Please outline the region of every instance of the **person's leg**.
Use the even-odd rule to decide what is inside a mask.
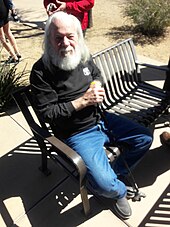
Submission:
[[[15,59],[17,60],[17,58],[13,49],[10,44],[6,41],[6,37],[5,36],[3,27],[1,27],[0,30],[0,40],[3,46],[7,51],[10,55],[11,56]],[[8,23],[5,25],[6,26]]]
[[[73,136],[66,140],[66,143],[80,155],[84,161],[86,165],[88,172],[88,178],[93,188],[98,194],[108,198],[117,199],[124,197],[126,194],[126,188],[124,184],[120,181],[118,180],[116,175],[110,165],[106,154],[103,147],[104,143],[108,142],[108,138],[106,134],[104,133],[103,132],[100,126],[96,126],[86,131],[85,131]]]
[[[152,136],[149,130],[149,129],[146,128],[138,124],[123,117],[118,116],[114,114],[108,113],[107,112],[106,117],[108,122],[108,126],[110,133],[109,135],[111,139],[114,138],[115,143],[119,146],[121,147],[122,151],[121,155],[119,157],[113,165],[113,168],[116,174],[124,176],[128,174],[128,171],[124,163],[124,159],[125,160],[130,168],[134,167],[142,158],[149,149],[152,143]]]
[[[116,200],[113,203],[113,207],[116,211],[117,215],[124,219],[126,219],[130,217],[132,213],[130,206],[126,197],[126,192],[127,192],[125,184],[118,179],[110,165],[107,157],[105,152],[103,148],[104,143],[109,143],[108,137],[105,133],[101,125],[97,125],[97,126],[71,137],[65,142],[76,151],[77,151],[84,161],[86,165],[88,174],[87,175],[90,183],[93,188],[98,194],[111,199]]]
[[[16,60],[17,59],[19,58],[16,56],[20,56],[19,50],[14,36],[13,35],[10,29],[10,27],[9,22],[3,26],[3,28],[4,32],[10,43],[13,48],[15,54],[11,56],[13,56]]]

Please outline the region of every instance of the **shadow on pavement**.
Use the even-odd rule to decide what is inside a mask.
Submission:
[[[62,226],[67,227],[75,226],[87,220],[82,210],[81,198],[79,203],[74,204],[74,206],[63,212],[63,211],[79,194],[79,188],[76,182],[66,174],[62,168],[49,160],[49,169],[53,172],[48,177],[42,174],[38,169],[40,165],[41,159],[40,151],[35,140],[31,138],[2,157],[0,159],[0,196],[1,194],[0,203],[0,209],[1,217],[6,226],[26,226],[21,224],[24,219],[28,219],[30,226],[39,226],[43,227]],[[103,207],[91,196],[90,201],[92,212],[88,219],[95,215],[103,210]]]
[[[159,147],[158,147],[149,151],[144,158],[141,163],[137,166],[133,172],[135,178],[139,187],[143,187],[150,186],[156,181],[157,177],[164,173],[170,169],[170,148],[161,146]],[[169,180],[168,178],[167,181]]]
[[[153,206],[149,213],[148,213],[144,219],[140,224],[138,227],[149,226],[170,226],[170,190],[170,184],[169,184],[162,194]]]

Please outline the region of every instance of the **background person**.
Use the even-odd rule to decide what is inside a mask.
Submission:
[[[92,17],[91,11],[90,11],[94,5],[94,0],[79,0],[81,1],[75,0],[65,0],[61,1],[55,0],[44,0],[44,6],[49,16],[53,13],[57,11],[64,11],[68,13],[69,14],[71,14],[78,18],[81,23],[82,28],[84,35],[87,28],[90,27],[89,22],[91,21],[91,17],[90,19],[89,16]]]
[[[34,104],[42,120],[49,123],[55,135],[73,149],[81,156],[85,163],[87,168],[87,176],[90,184],[97,193],[113,201],[113,206],[118,215],[125,219],[129,218],[131,214],[131,210],[127,198],[127,190],[125,184],[117,178],[126,178],[128,171],[124,164],[122,157],[126,160],[130,168],[135,166],[148,150],[152,142],[152,137],[148,129],[125,118],[109,113],[105,114],[108,124],[104,122],[98,110],[98,104],[102,103],[105,95],[104,89],[102,86],[102,78],[99,70],[94,63],[84,42],[81,26],[77,18],[62,11],[52,14],[49,18],[46,25],[44,43],[44,54],[33,66],[30,77],[30,82]],[[112,144],[113,142],[122,147],[123,151],[112,167],[110,165],[104,149],[104,145]]]
[[[6,62],[7,63],[18,63],[21,57],[15,38],[12,33],[10,29],[9,20],[9,9],[8,0],[0,0],[0,40],[4,48],[6,49],[10,56]],[[7,42],[6,38],[8,38],[8,41],[10,42]]]

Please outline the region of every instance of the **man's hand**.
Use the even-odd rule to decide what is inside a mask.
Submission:
[[[56,0],[57,10],[54,12],[59,11],[65,11],[66,9],[66,4],[67,3],[63,2]]]
[[[101,84],[98,80],[98,83],[91,83],[90,87],[85,93],[83,96],[73,101],[72,102],[73,105],[76,110],[79,110],[84,108],[88,106],[99,104],[101,104],[103,102],[105,94],[104,88],[101,87]]]
[[[90,87],[86,92],[83,97],[86,101],[86,104],[87,106],[92,105],[99,104],[103,102],[104,96],[105,95],[104,88],[97,86],[92,86],[94,87]]]

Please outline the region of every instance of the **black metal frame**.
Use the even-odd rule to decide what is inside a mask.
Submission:
[[[130,38],[97,53],[92,56],[94,61],[101,71],[103,77],[106,96],[102,106],[103,110],[109,111],[113,112],[117,114],[121,114],[148,127],[152,124],[161,116],[167,111],[170,105],[170,96],[168,92],[162,89],[148,83],[144,81],[142,81],[140,67],[143,66],[156,69],[158,70],[158,76],[161,69],[166,72],[170,70],[168,67],[161,67],[144,63],[139,63],[137,58],[134,45],[132,39]]]

